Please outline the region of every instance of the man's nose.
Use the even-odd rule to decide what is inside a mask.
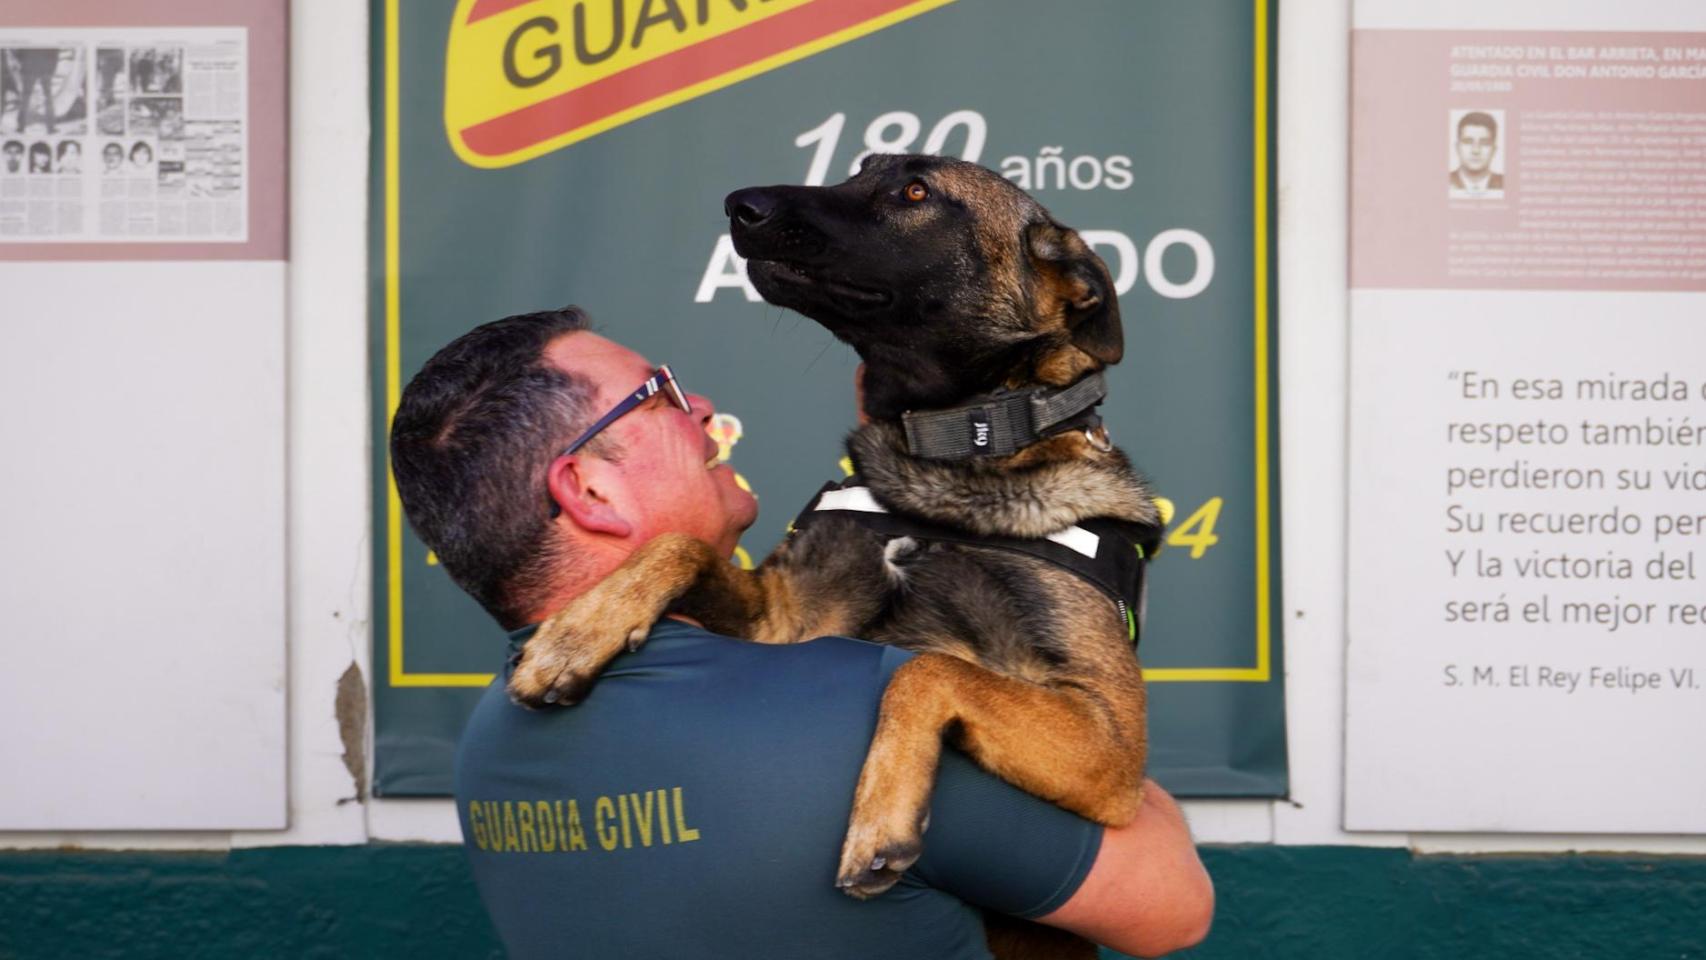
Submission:
[[[703,418],[707,418],[715,412],[714,405],[707,396],[694,393],[688,393],[687,398],[694,415]]]

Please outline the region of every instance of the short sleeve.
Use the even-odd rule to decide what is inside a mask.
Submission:
[[[954,749],[943,750],[922,856],[908,876],[985,909],[1029,919],[1049,914],[1070,899],[1085,879],[1101,847],[1103,828],[995,778]],[[900,657],[885,664],[891,672]]]

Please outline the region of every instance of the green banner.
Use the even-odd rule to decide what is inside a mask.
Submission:
[[[951,153],[998,170],[1083,234],[1106,260],[1120,293],[1127,348],[1103,411],[1112,434],[1174,508],[1169,544],[1154,567],[1142,657],[1151,689],[1152,774],[1174,793],[1196,796],[1279,796],[1287,790],[1279,602],[1273,257],[1272,0],[1080,0],[1071,4],[970,0],[374,0],[374,135],[371,239],[375,436],[383,440],[401,386],[436,349],[482,321],[573,302],[588,309],[608,335],[675,371],[728,415],[714,425],[726,456],[760,498],[762,514],[741,545],[744,563],[763,558],[808,496],[844,471],[840,437],[852,426],[854,354],[814,323],[758,300],[729,241],[721,198],[742,185],[839,182],[867,151]],[[503,657],[503,633],[453,584],[402,519],[381,441],[374,444],[376,793],[389,796],[447,794],[454,745],[467,712]]]

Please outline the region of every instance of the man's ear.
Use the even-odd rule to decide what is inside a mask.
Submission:
[[[1027,249],[1034,266],[1064,306],[1066,325],[1074,345],[1104,364],[1117,364],[1123,355],[1123,333],[1119,309],[1111,278],[1104,263],[1075,231],[1050,221],[1031,225],[1026,232]]]
[[[556,522],[567,520],[583,531],[625,537],[632,533],[632,526],[600,488],[594,475],[598,471],[587,469],[594,464],[574,455],[557,457],[548,468],[546,479],[548,494],[560,511]]]

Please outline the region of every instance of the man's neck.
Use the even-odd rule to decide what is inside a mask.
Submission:
[[[1485,189],[1490,181],[1491,173],[1490,167],[1476,174],[1463,167],[1461,175],[1467,188],[1472,189]]]
[[[622,565],[634,551],[627,548],[627,541],[617,543],[604,538],[582,540],[574,544],[572,551],[551,575],[550,583],[532,609],[528,622],[536,624],[551,616],[591,589]]]

